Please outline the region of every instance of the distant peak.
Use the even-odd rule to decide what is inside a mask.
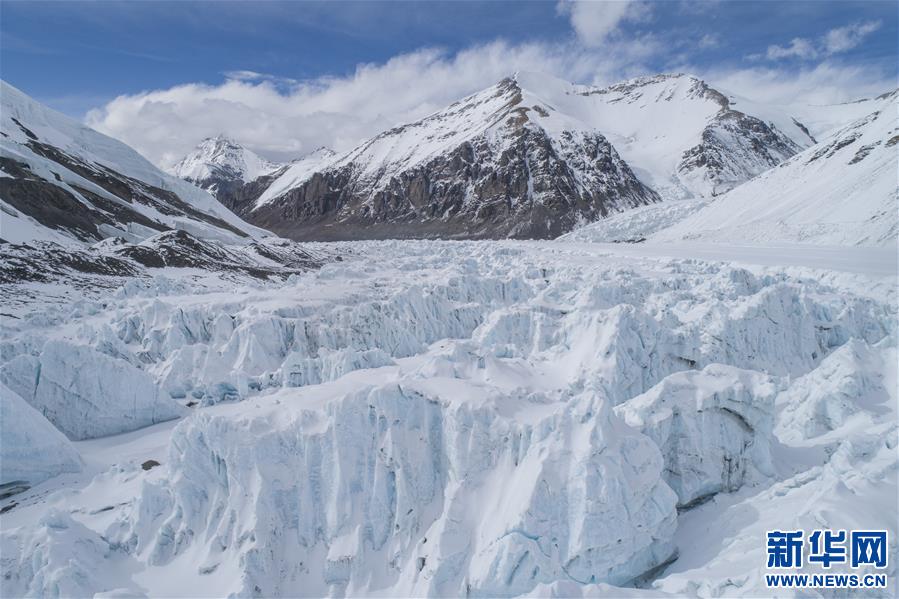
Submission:
[[[205,138],[196,146],[199,147],[214,145],[230,145],[239,147],[243,146],[223,133],[220,133],[212,137]]]

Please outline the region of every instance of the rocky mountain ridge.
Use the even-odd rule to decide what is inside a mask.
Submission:
[[[639,78],[604,88],[579,86],[538,73],[518,73],[487,89],[463,99],[419,121],[388,130],[345,153],[263,177],[220,199],[249,221],[296,239],[322,240],[395,237],[500,238],[547,238],[561,235],[580,224],[663,199],[708,198],[728,190],[787,159],[814,141],[796,120],[774,110],[766,110],[763,119],[736,108],[755,104],[720,92],[695,77],[681,74]]]

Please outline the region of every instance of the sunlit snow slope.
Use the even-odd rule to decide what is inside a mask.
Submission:
[[[234,141],[221,135],[202,140],[193,151],[169,169],[171,174],[191,182],[216,195],[221,193],[226,194],[238,186],[274,172],[283,166],[269,161]]]
[[[782,162],[813,141],[793,119],[773,108],[758,106],[718,92],[699,79],[685,75],[662,75],[632,80],[603,89],[574,85],[547,75],[523,71],[419,121],[390,129],[350,150],[316,164],[296,165],[222,201],[253,222],[294,238],[325,240],[382,237],[547,238],[569,231],[576,226],[664,199],[704,198],[719,194]],[[765,112],[763,118],[751,115],[743,105]]]
[[[182,180],[162,172],[125,144],[101,134],[61,114],[43,106],[6,82],[0,82],[0,130],[3,134],[0,140],[0,208],[0,238],[9,242],[52,241],[96,241],[117,235],[131,241],[138,241],[165,230],[180,229],[202,238],[233,242],[252,236],[261,237],[265,232],[244,222],[207,193]]]
[[[899,161],[899,126],[897,122],[899,92],[880,98],[871,113],[838,130],[788,161],[711,202],[708,206],[656,235],[654,239],[659,241],[690,240],[757,243],[796,242],[829,245],[895,245],[899,231],[899,192],[897,188],[897,165]]]
[[[36,296],[34,290],[16,284],[56,286],[56,293],[40,294],[45,300],[100,293],[159,274],[162,269],[190,269],[201,278],[211,271],[229,279],[254,279],[283,278],[320,265],[325,255],[274,236],[241,220],[205,191],[157,169],[130,148],[45,107],[6,83],[2,83],[0,115],[0,285],[0,296],[6,313]]]

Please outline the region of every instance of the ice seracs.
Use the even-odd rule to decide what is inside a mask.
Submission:
[[[646,203],[629,223],[620,216],[558,241],[372,241],[306,246],[267,237],[219,240],[183,214],[159,232],[71,218],[66,227],[39,223],[40,213],[3,205],[4,217],[35,226],[2,247],[0,345],[0,513],[0,596],[624,596],[665,591],[680,596],[765,596],[765,531],[779,529],[884,529],[896,540],[896,273],[849,260],[850,272],[839,271],[814,248],[795,248],[766,262],[744,247],[716,246],[715,262],[650,241],[661,228],[735,192],[682,204]],[[666,164],[658,179],[702,196],[745,166],[761,165],[778,151],[766,143],[792,130],[777,119],[715,121],[724,107],[713,90],[682,76],[647,78],[605,93],[521,72],[451,108],[378,137],[352,155],[325,156],[310,175],[298,162],[283,188],[325,198],[337,170],[386,194],[403,190],[405,172],[420,175],[384,214],[448,189],[461,172],[473,188],[522,190],[510,226],[533,224],[521,198],[551,207],[557,183],[568,181],[566,199],[600,188],[611,215],[615,193],[637,199],[650,169],[631,168],[578,107],[647,102],[670,110],[707,109],[685,140],[739,136],[701,148],[693,179]],[[41,122],[23,108],[9,125],[18,142],[3,142],[31,162],[2,162],[9,190],[37,181],[69,193],[84,184],[72,173],[28,155],[37,148],[82,173],[105,173],[135,193],[161,193],[87,158],[74,161],[66,138],[41,150]],[[800,154],[804,164],[874,165],[894,137],[870,137],[863,123]],[[276,174],[246,183],[235,200],[253,208]],[[375,201],[361,191],[349,214],[360,227]],[[842,247],[844,254],[884,259],[889,250]],[[733,147],[732,157],[737,163],[712,169],[717,149]],[[286,209],[278,194],[259,204],[259,211]],[[453,215],[433,219],[433,227],[469,223]],[[85,237],[66,245],[45,235],[71,236],[73,227]],[[554,215],[579,214],[583,206],[561,203]],[[631,246],[577,243],[598,240],[649,242]],[[464,217],[491,224],[480,204]],[[322,213],[340,213],[340,203],[322,202]],[[893,563],[885,594],[896,595]],[[470,156],[490,157],[488,173]],[[26,209],[39,196],[17,196]]]
[[[0,445],[0,489],[5,493],[12,487],[29,487],[64,473],[79,472],[82,468],[82,461],[77,451],[66,437],[37,410],[4,384],[0,383],[0,437],[3,441]]]
[[[852,339],[828,356],[819,367],[794,382],[776,399],[782,412],[778,427],[778,437],[788,441],[799,441],[816,438],[838,429],[855,417],[866,412],[876,413],[882,410],[884,402],[888,401],[890,394],[887,386],[891,383],[885,374],[891,353],[872,346],[858,339]]]
[[[198,572],[238,567],[242,576],[234,592],[269,595],[319,595],[338,590],[348,594],[375,590],[406,595],[484,594],[504,597],[528,591],[539,583],[562,579],[627,582],[670,556],[675,514],[673,493],[659,479],[663,461],[653,443],[615,418],[602,398],[583,397],[560,403],[521,403],[509,412],[487,402],[468,402],[462,393],[433,394],[433,386],[410,382],[357,390],[315,409],[307,401],[271,404],[244,417],[194,418],[175,429],[169,460],[175,480],[146,488],[133,520],[119,541],[156,566],[192,563]]]
[[[700,371],[683,372],[670,375],[650,390],[618,406],[615,411],[629,424],[653,439],[661,450],[665,464],[664,479],[677,494],[680,508],[693,506],[717,493],[737,491],[745,482],[754,482],[774,474],[770,451],[774,418],[774,400],[781,383],[757,372],[714,364]]]
[[[83,346],[53,340],[47,342],[37,356],[21,355],[0,367],[0,380],[35,408],[71,439],[78,440],[111,435],[141,428],[184,415],[183,409],[168,396],[163,394],[154,380],[144,372],[124,360],[111,357]]]
[[[889,334],[897,324],[894,305],[828,284],[800,269],[752,268],[684,259],[631,259],[581,243],[390,241],[343,244],[345,259],[279,283],[211,288],[204,295],[188,285],[124,291],[99,301],[3,323],[8,338],[0,347],[5,370],[39,358],[46,343],[71,344],[71,353],[132,366],[173,402],[193,405],[191,415],[167,426],[77,444],[92,464],[103,462],[108,472],[48,503],[78,510],[64,535],[40,520],[47,508],[27,499],[4,515],[4,559],[21,574],[3,583],[3,594],[50,592],[45,571],[76,578],[63,544],[82,536],[106,560],[122,564],[123,577],[77,577],[86,594],[141,587],[146,594],[383,595],[522,595],[575,584],[585,592],[613,585],[651,584],[683,594],[694,584],[724,585],[719,569],[687,574],[699,558],[710,564],[736,550],[729,544],[701,542],[693,514],[706,514],[705,528],[733,530],[735,546],[763,551],[754,523],[759,501],[781,501],[781,511],[808,514],[817,491],[832,492],[843,479],[890,488],[888,402],[865,396],[861,410],[818,438],[796,440],[776,436],[795,419],[773,397],[789,383],[830,385],[829,364],[849,341],[884,356],[883,362],[861,358],[869,370],[883,369],[882,388],[891,388]],[[145,472],[139,465],[150,458],[161,464]],[[749,582],[763,562],[747,565]],[[733,505],[741,517],[731,519],[723,506]]]

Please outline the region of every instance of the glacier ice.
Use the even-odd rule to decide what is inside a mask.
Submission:
[[[737,491],[745,482],[774,474],[769,450],[774,420],[774,402],[779,382],[761,373],[714,364],[701,370],[671,374],[650,390],[618,406],[615,410],[626,422],[651,438],[661,450],[665,464],[664,479],[677,494],[680,507],[694,505],[716,493]]]
[[[241,418],[194,416],[175,428],[168,462],[176,476],[144,493],[134,521],[121,542],[156,565],[167,564],[198,543],[203,567],[219,562],[240,563],[242,575],[240,594],[285,595],[323,595],[335,588],[358,592],[363,583],[413,594],[512,596],[530,590],[535,584],[562,579],[625,583],[671,556],[676,497],[660,478],[662,459],[653,443],[615,418],[604,398],[587,393],[564,401],[509,406],[509,413],[493,404],[474,405],[464,400],[426,394],[411,384],[393,384],[351,393],[327,403],[323,411],[283,403]]]
[[[798,440],[816,437],[839,428],[853,415],[868,410],[884,411],[883,403],[890,397],[882,374],[887,360],[891,358],[895,361],[895,356],[883,355],[881,350],[857,339],[852,339],[825,358],[817,368],[795,381],[778,398],[778,403],[782,408],[783,412],[778,425],[778,437],[785,440]]]
[[[4,568],[32,563],[3,592],[51,594],[53,581],[78,576],[79,593],[172,595],[178,588],[199,595],[433,595],[626,594],[620,585],[650,584],[663,593],[719,595],[728,591],[723,557],[758,542],[756,527],[780,525],[778,521],[752,519],[764,500],[809,517],[832,517],[790,504],[813,505],[819,491],[843,510],[840,481],[865,489],[881,480],[880,502],[895,485],[895,455],[890,463],[892,398],[896,311],[892,301],[834,286],[847,279],[795,269],[755,268],[688,259],[619,257],[578,244],[383,242],[339,245],[346,259],[279,283],[207,285],[200,294],[173,270],[107,298],[58,306],[2,324],[0,379],[68,434],[86,438],[161,421],[151,406],[174,406],[183,420],[122,436],[76,443],[85,458],[117,468],[127,460],[128,482],[103,487],[99,481],[47,501],[54,508],[73,507],[66,535],[49,534],[34,504],[4,514]],[[65,569],[62,544],[82,535],[95,550],[92,564],[129,564],[115,580]],[[120,499],[99,515],[91,500],[101,487]],[[732,545],[707,544],[710,525],[732,531]],[[756,568],[745,576],[747,594],[760,594]],[[808,433],[802,428],[813,413],[827,415]],[[151,458],[161,465],[144,472],[138,465]],[[696,574],[701,564],[717,564],[720,569]]]
[[[130,588],[133,596],[143,596],[127,578],[129,572],[135,569],[128,555],[64,511],[53,509],[43,516],[35,527],[4,534],[0,540],[0,563],[3,573],[0,583],[0,590],[5,597],[92,597],[99,591]]]
[[[0,467],[0,485],[8,485],[12,483],[22,483],[31,486],[63,473],[79,472],[82,467],[82,460],[70,441],[45,418],[17,394],[0,382]]]
[[[184,413],[183,409],[169,397],[161,393],[157,384],[149,375],[123,360],[113,358],[87,347],[60,340],[48,340],[39,355],[21,354],[0,367],[0,380],[40,412],[70,439],[77,440],[93,438],[129,431],[178,417]]]

